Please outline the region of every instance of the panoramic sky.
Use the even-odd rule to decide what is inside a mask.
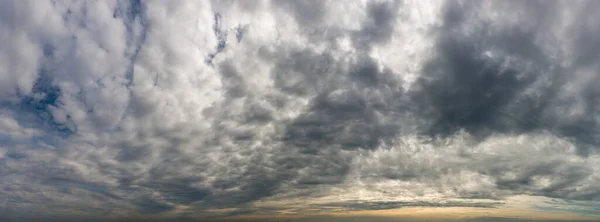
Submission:
[[[600,220],[600,13],[600,1],[554,0],[441,1],[251,0],[150,0],[146,1],[86,0],[0,0],[0,221],[320,221],[519,221]]]

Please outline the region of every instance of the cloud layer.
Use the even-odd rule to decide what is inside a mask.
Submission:
[[[599,66],[600,17],[593,11],[599,4],[594,1],[215,1],[9,1],[0,3],[0,90],[0,213],[14,216],[68,217],[90,216],[112,218],[134,215],[141,217],[194,217],[263,213],[385,209],[405,207],[499,207],[515,196],[540,196],[575,204],[585,212],[596,214],[594,202],[600,200],[600,145]]]

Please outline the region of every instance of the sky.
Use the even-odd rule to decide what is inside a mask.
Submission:
[[[447,0],[363,1],[321,0],[130,0],[0,0],[0,221],[420,221],[506,222],[529,221],[600,221],[600,63],[600,1],[566,0]]]

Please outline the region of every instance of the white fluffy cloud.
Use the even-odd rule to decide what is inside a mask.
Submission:
[[[505,2],[353,1],[33,1],[5,1],[0,4],[0,71],[0,174],[0,209],[11,215],[20,215],[35,207],[37,215],[102,215],[106,217],[157,215],[186,216],[209,213],[216,209],[267,210],[266,206],[276,206],[291,210],[312,210],[323,206],[373,209],[412,206],[498,206],[514,195],[544,196],[568,200],[600,201],[598,158],[598,92],[597,40],[599,18],[589,11],[595,2]]]

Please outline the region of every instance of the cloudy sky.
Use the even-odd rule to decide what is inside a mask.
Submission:
[[[200,219],[218,221],[338,221],[453,220],[462,221],[580,220],[595,221],[600,219],[600,19],[600,1],[510,1],[444,1],[238,0],[147,0],[0,0],[0,221],[163,221]]]

